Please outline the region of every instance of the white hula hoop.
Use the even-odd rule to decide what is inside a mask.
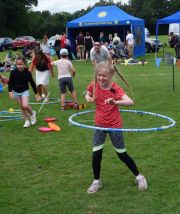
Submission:
[[[21,110],[13,110],[13,112],[7,111],[0,111],[0,122],[3,122],[15,120],[19,120],[23,118],[23,116]],[[36,114],[36,111],[33,111],[34,114]]]
[[[77,117],[81,115],[90,113],[95,112],[95,110],[91,110],[87,111],[79,112],[70,116],[68,120],[70,124],[83,128],[87,128],[97,130],[106,131],[123,132],[146,132],[155,131],[159,131],[170,128],[174,126],[175,126],[176,122],[171,118],[164,115],[159,114],[151,112],[147,112],[139,110],[122,110],[121,108],[120,112],[127,112],[134,113],[142,115],[150,115],[162,118],[171,123],[165,126],[158,127],[146,128],[107,128],[99,127],[88,125],[83,124],[73,121],[73,118]]]

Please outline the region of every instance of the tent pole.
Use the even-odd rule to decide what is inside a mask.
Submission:
[[[175,78],[174,75],[175,77],[174,72],[174,57],[172,57],[172,63],[173,77],[173,91],[175,91]]]

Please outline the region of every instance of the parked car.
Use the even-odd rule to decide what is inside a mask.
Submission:
[[[0,38],[0,51],[3,51],[8,49],[12,49],[13,47],[13,39],[8,37],[3,37],[5,38]]]
[[[18,50],[16,49],[27,47],[31,48],[35,48],[36,46],[40,46],[40,42],[35,40],[35,38],[31,36],[20,36],[16,38],[13,42],[13,50]]]
[[[54,47],[56,38],[56,36],[52,36],[48,39],[48,43],[50,47]]]
[[[156,45],[157,47],[157,53],[162,46],[162,43],[158,40],[157,40],[154,38],[150,38],[150,34],[148,29],[147,28],[143,29],[145,30],[145,45],[146,53],[155,52],[156,50]]]

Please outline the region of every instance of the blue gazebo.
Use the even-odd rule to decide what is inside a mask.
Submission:
[[[69,38],[72,44],[73,50],[74,53],[75,49],[75,39],[79,31],[83,31],[84,32],[89,31],[93,37],[94,39],[98,38],[100,31],[102,31],[106,33],[104,34],[114,33],[118,33],[122,41],[125,41],[126,33],[127,29],[131,29],[132,32],[134,36],[136,45],[134,51],[134,56],[141,56],[145,55],[145,47],[144,24],[144,20],[133,16],[125,12],[116,6],[98,6],[100,7],[95,7],[89,12],[83,16],[69,22],[68,21],[66,26],[67,28],[68,39]]]

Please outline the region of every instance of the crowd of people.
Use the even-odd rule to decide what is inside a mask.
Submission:
[[[105,46],[108,50],[112,58],[116,60],[120,59],[133,58],[134,41],[133,34],[131,34],[129,30],[127,33],[126,39],[123,43],[117,33],[114,33],[114,35],[110,34],[109,33],[108,38],[105,38],[104,33],[100,32],[99,38],[94,39],[92,35],[88,32],[83,33],[81,30],[76,37],[75,40],[76,56],[79,61],[85,61],[87,62],[90,58],[90,54],[91,50],[94,46],[95,42],[96,41],[100,42],[101,46]],[[54,49],[59,60],[60,58],[60,50],[65,47],[68,51],[68,57],[71,61],[73,59],[72,46],[72,45],[69,39],[67,38],[66,33],[62,33],[62,35],[56,34],[55,39]],[[47,39],[42,38],[44,39],[41,45],[42,50],[46,53],[50,53],[50,51],[47,43]]]
[[[88,31],[85,35],[84,37],[83,32],[80,31],[77,37],[75,42],[76,44],[77,58],[81,61],[86,60],[86,62],[90,56],[91,59],[91,51],[94,47],[95,49],[95,42],[99,42],[101,46],[102,47],[106,47],[101,49],[107,49],[113,59],[117,61],[119,59],[133,58],[134,44],[134,39],[133,34],[131,34],[130,30],[128,30],[125,42],[122,42],[120,37],[119,37],[117,33],[114,33],[114,36],[111,34],[108,35],[108,38],[105,37],[103,32],[100,32],[99,38],[95,41]]]

